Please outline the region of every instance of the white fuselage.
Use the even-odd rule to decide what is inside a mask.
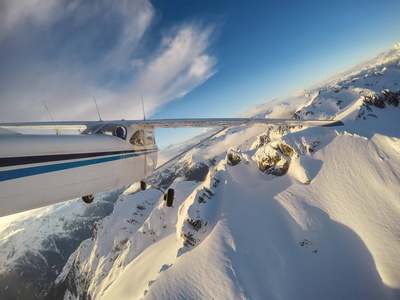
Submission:
[[[11,214],[68,200],[88,195],[140,181],[153,171],[157,162],[157,148],[154,141],[154,129],[136,125],[124,126],[123,121],[119,124],[103,124],[92,129],[85,130],[81,135],[48,135],[0,134],[0,217]],[[117,136],[114,131],[118,126],[123,128],[122,135]]]

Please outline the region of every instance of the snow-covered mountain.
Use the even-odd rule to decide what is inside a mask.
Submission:
[[[400,50],[397,46],[360,69],[313,90],[302,92],[283,102],[269,104],[252,111],[253,115],[269,117],[291,117],[303,119],[342,119],[346,126],[327,128],[232,128],[187,155],[174,165],[155,175],[153,179],[165,186],[169,185],[176,190],[174,207],[166,209],[159,191],[152,189],[140,192],[136,186],[118,200],[111,215],[96,223],[92,238],[87,240],[72,254],[49,294],[49,298],[70,299],[400,299],[400,120]],[[187,174],[199,174],[192,178]]]
[[[87,205],[80,199],[75,200],[6,217],[0,218],[0,299],[43,299],[47,293],[51,284],[58,276],[69,257],[79,245],[83,241],[92,235],[94,222],[105,217],[112,212],[114,204],[124,189],[120,189],[96,194],[96,200],[91,205]]]
[[[340,127],[317,128],[283,127],[259,128],[231,128],[189,153],[177,162],[154,174],[152,180],[162,186],[175,188],[175,202],[173,208],[166,208],[159,190],[151,189],[140,191],[136,183],[118,199],[111,214],[93,225],[93,235],[79,246],[69,258],[47,295],[47,299],[400,299],[400,91],[400,44],[362,66],[314,89],[300,92],[288,99],[259,106],[247,114],[273,118],[328,119],[341,119],[345,125]],[[187,146],[179,145],[167,151],[173,153]],[[25,226],[9,230],[10,237]]]

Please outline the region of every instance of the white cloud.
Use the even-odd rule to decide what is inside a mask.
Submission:
[[[142,118],[140,94],[144,95],[147,115],[168,102],[181,97],[201,84],[215,73],[216,59],[209,54],[210,39],[213,32],[212,26],[202,27],[187,23],[173,28],[164,35],[158,46],[142,50],[142,45],[150,27],[154,21],[155,9],[148,0],[122,1],[116,7],[115,2],[105,0],[96,2],[96,6],[92,7],[83,1],[61,2],[50,0],[37,0],[19,5],[19,1],[6,1],[1,4],[0,20],[6,10],[10,14],[1,24],[6,24],[0,32],[0,44],[5,36],[9,50],[0,54],[0,118],[1,122],[12,121],[37,121],[50,119],[42,103],[46,100],[55,120],[97,119],[97,115],[92,96],[96,96],[103,119],[128,118]],[[30,36],[28,40],[18,38],[20,32]],[[13,37],[19,41],[13,44]],[[31,27],[26,27],[27,21]]]
[[[207,55],[202,55],[198,57],[194,60],[194,61],[190,68],[189,73],[190,76],[199,77],[203,77],[205,73],[206,74],[211,75],[209,71],[215,63],[215,59],[214,58]]]
[[[36,27],[36,26],[52,22],[61,17],[59,16],[67,11],[70,11],[75,5],[77,1],[71,3],[65,6],[62,1],[54,0],[32,0],[26,1],[4,0],[0,2],[0,40],[15,32],[16,27],[23,25]]]
[[[206,53],[212,32],[212,28],[208,28],[202,29],[193,25],[184,25],[173,30],[167,35],[162,40],[156,56],[145,63],[141,60],[133,62],[141,71],[124,89],[111,95],[103,101],[102,106],[106,107],[108,118],[123,118],[127,119],[138,118],[142,118],[141,97],[142,93],[144,97],[146,110],[146,115],[149,116],[163,105],[175,99],[180,98],[201,84],[215,73],[214,67],[216,63],[216,59]]]
[[[209,46],[212,27],[208,28],[202,29],[193,25],[186,25],[176,29],[163,38],[162,45],[159,55],[154,58],[146,67],[141,74],[137,81],[134,82],[130,93],[138,93],[140,90],[146,97],[146,103],[150,102],[148,109],[152,110],[161,105],[178,98],[182,97],[197,86],[201,84],[215,73],[214,67],[216,63],[216,59],[205,52]]]
[[[147,1],[125,1],[123,6],[118,7],[119,13],[124,22],[123,32],[117,44],[111,53],[107,56],[107,60],[113,68],[118,69],[126,67],[126,66],[129,61],[129,56],[140,41],[143,35],[150,25],[154,17],[154,9],[151,4],[151,3]]]

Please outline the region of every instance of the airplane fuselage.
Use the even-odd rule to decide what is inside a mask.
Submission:
[[[136,125],[124,125],[122,121],[118,124],[105,123],[86,129],[81,135],[52,135],[0,134],[0,217],[18,212],[48,205],[118,187],[140,181],[153,171],[157,162],[157,147],[154,140],[154,132],[153,128]]]
[[[0,217],[19,212],[49,205],[80,197],[86,202],[90,202],[93,198],[88,196],[98,192],[142,181],[141,188],[145,188],[145,178],[156,169],[157,159],[157,148],[154,138],[154,128],[161,128],[220,127],[220,129],[198,143],[187,149],[157,168],[161,168],[207,140],[217,135],[229,127],[240,126],[320,126],[328,127],[345,125],[339,120],[308,120],[286,119],[244,118],[216,118],[212,119],[187,119],[96,121],[29,122],[13,123],[0,123]],[[51,129],[57,132],[61,129],[69,129],[86,128],[80,135],[48,135],[18,134],[8,128],[31,129]],[[174,189],[169,189],[164,195],[167,208],[173,205]]]

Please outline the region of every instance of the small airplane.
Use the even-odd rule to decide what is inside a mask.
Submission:
[[[0,123],[0,217],[81,197],[85,203],[92,203],[95,193],[119,187],[137,182],[141,182],[141,188],[146,190],[146,179],[151,173],[226,129],[230,127],[247,126],[339,126],[344,124],[340,121],[299,120],[285,119],[239,118],[229,119],[185,119],[151,120],[88,121]],[[154,135],[154,128],[186,128],[189,127],[221,127],[221,128],[189,149],[179,154],[161,166],[157,167],[157,147]],[[57,134],[23,134],[10,130],[14,128],[47,129],[56,130]],[[168,207],[173,206],[174,190],[170,189],[163,195]],[[59,134],[61,129],[76,129],[83,130],[80,134],[70,135]]]

